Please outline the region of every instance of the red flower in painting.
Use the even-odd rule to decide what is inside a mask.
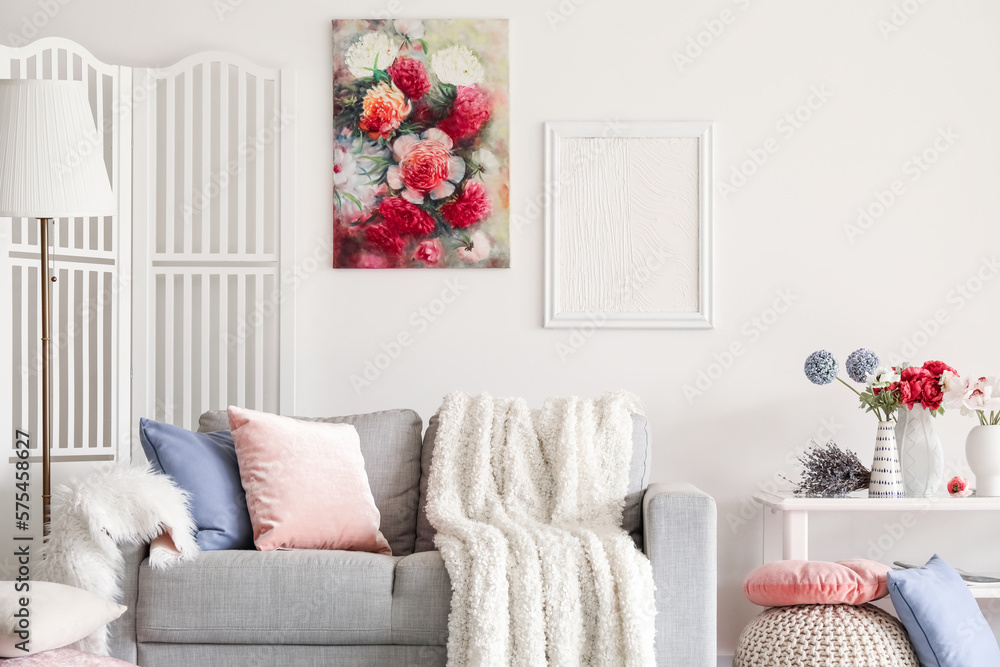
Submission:
[[[487,95],[477,86],[458,86],[455,100],[450,113],[439,125],[440,129],[456,140],[476,133],[490,119],[491,109]]]
[[[368,244],[380,249],[389,255],[395,256],[401,254],[404,246],[404,241],[397,233],[384,224],[379,224],[369,227],[366,232],[365,237]]]
[[[359,128],[367,132],[370,139],[384,138],[399,127],[402,122],[410,113],[412,109],[410,102],[406,100],[402,91],[391,84],[384,81],[370,88],[363,98],[363,112],[359,122]]]
[[[413,255],[414,259],[421,261],[429,265],[434,265],[439,262],[443,253],[442,242],[438,239],[424,240],[419,244]]]
[[[430,81],[423,63],[416,59],[400,56],[387,71],[395,84],[405,95],[413,100],[420,100],[430,89]]]
[[[492,205],[489,196],[480,182],[476,181],[469,181],[465,187],[461,195],[454,201],[444,205],[440,210],[446,221],[456,228],[465,228],[489,216],[492,210]]]
[[[401,234],[411,234],[422,235],[431,233],[434,229],[435,224],[433,218],[427,213],[416,205],[397,197],[382,200],[379,206],[379,211],[390,228]]]

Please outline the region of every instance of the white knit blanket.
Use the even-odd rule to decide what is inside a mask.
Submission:
[[[547,400],[541,411],[532,415],[523,399],[447,395],[441,407],[429,481],[427,513],[453,585],[448,645],[448,666],[555,665],[605,665],[613,667],[654,665],[654,585],[650,564],[621,526],[632,445],[631,413],[639,411],[637,399],[625,393],[608,394],[595,401],[568,398]]]
[[[57,486],[52,499],[50,533],[40,552],[38,565],[31,578],[78,587],[110,600],[121,601],[120,581],[123,575],[124,561],[118,545],[153,542],[150,552],[150,567],[164,569],[179,562],[193,559],[200,550],[194,537],[196,527],[190,515],[188,495],[176,486],[168,476],[152,472],[148,464],[143,466],[117,466],[106,472],[96,473],[69,486]],[[108,655],[107,625],[72,646],[81,651]]]

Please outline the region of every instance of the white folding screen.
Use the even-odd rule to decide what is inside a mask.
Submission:
[[[139,415],[194,429],[201,411],[235,405],[275,412],[292,410],[291,293],[282,287],[282,258],[291,254],[291,218],[292,82],[282,71],[262,68],[225,53],[198,54],[164,70],[135,69],[136,102],[133,128],[135,139],[135,318],[133,331],[136,360],[133,387],[134,407]]]
[[[91,141],[78,147],[79,152],[102,151],[119,208],[118,216],[56,219],[50,229],[52,273],[58,279],[52,285],[53,460],[100,461],[128,455],[130,426],[129,391],[130,352],[131,198],[131,123],[122,117],[122,103],[131,96],[131,69],[102,63],[81,46],[64,39],[46,38],[21,48],[0,47],[0,78],[78,80],[87,82],[96,131]],[[40,443],[41,405],[40,295],[39,290],[40,258],[38,220],[0,218],[0,312],[9,314],[0,325],[0,384],[10,391],[10,401],[0,405],[0,431],[12,439],[14,428],[30,433],[34,449]],[[69,166],[80,155],[66,155]]]
[[[97,129],[93,144],[80,150],[103,150],[120,213],[113,217],[57,220],[53,227],[53,420],[54,460],[128,460],[135,447],[137,419],[144,416],[193,429],[201,412],[234,404],[269,411],[293,413],[293,295],[281,276],[291,274],[293,199],[293,79],[287,71],[263,68],[223,52],[199,54],[166,69],[139,69],[104,64],[69,39],[45,38],[22,48],[0,47],[0,77],[87,80]],[[40,439],[40,375],[39,237],[36,219],[0,219],[0,312],[11,315],[0,319],[0,388],[0,433],[26,430]]]

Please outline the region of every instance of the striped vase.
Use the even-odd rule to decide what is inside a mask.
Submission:
[[[904,489],[896,443],[894,422],[888,421],[880,421],[878,427],[869,488],[869,498],[904,498]]]

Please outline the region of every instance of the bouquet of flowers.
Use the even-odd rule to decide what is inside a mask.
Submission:
[[[839,365],[832,353],[822,350],[815,352],[808,357],[805,364],[805,373],[813,383],[823,385],[838,380],[857,395],[862,407],[868,412],[873,412],[881,422],[893,419],[895,411],[902,407],[912,410],[916,404],[935,416],[944,412],[945,392],[954,389],[959,378],[955,369],[940,361],[927,361],[921,366],[911,366],[906,363],[891,367],[880,366],[877,354],[865,348],[860,348],[849,355],[846,364],[848,374],[855,382],[865,384],[865,389],[859,391],[839,377]]]
[[[964,417],[975,413],[981,425],[1000,425],[1000,379],[996,376],[963,379],[956,375],[947,376],[944,400],[945,404],[950,408],[959,410]]]
[[[506,170],[491,149],[497,141],[486,137],[495,105],[493,93],[484,83],[486,69],[477,54],[463,44],[446,44],[431,53],[420,20],[372,21],[360,31],[342,54],[335,52],[334,89],[334,170],[335,266],[363,268],[459,266],[505,266],[509,260],[503,247],[497,247],[497,225],[485,225],[498,206],[505,206]]]

